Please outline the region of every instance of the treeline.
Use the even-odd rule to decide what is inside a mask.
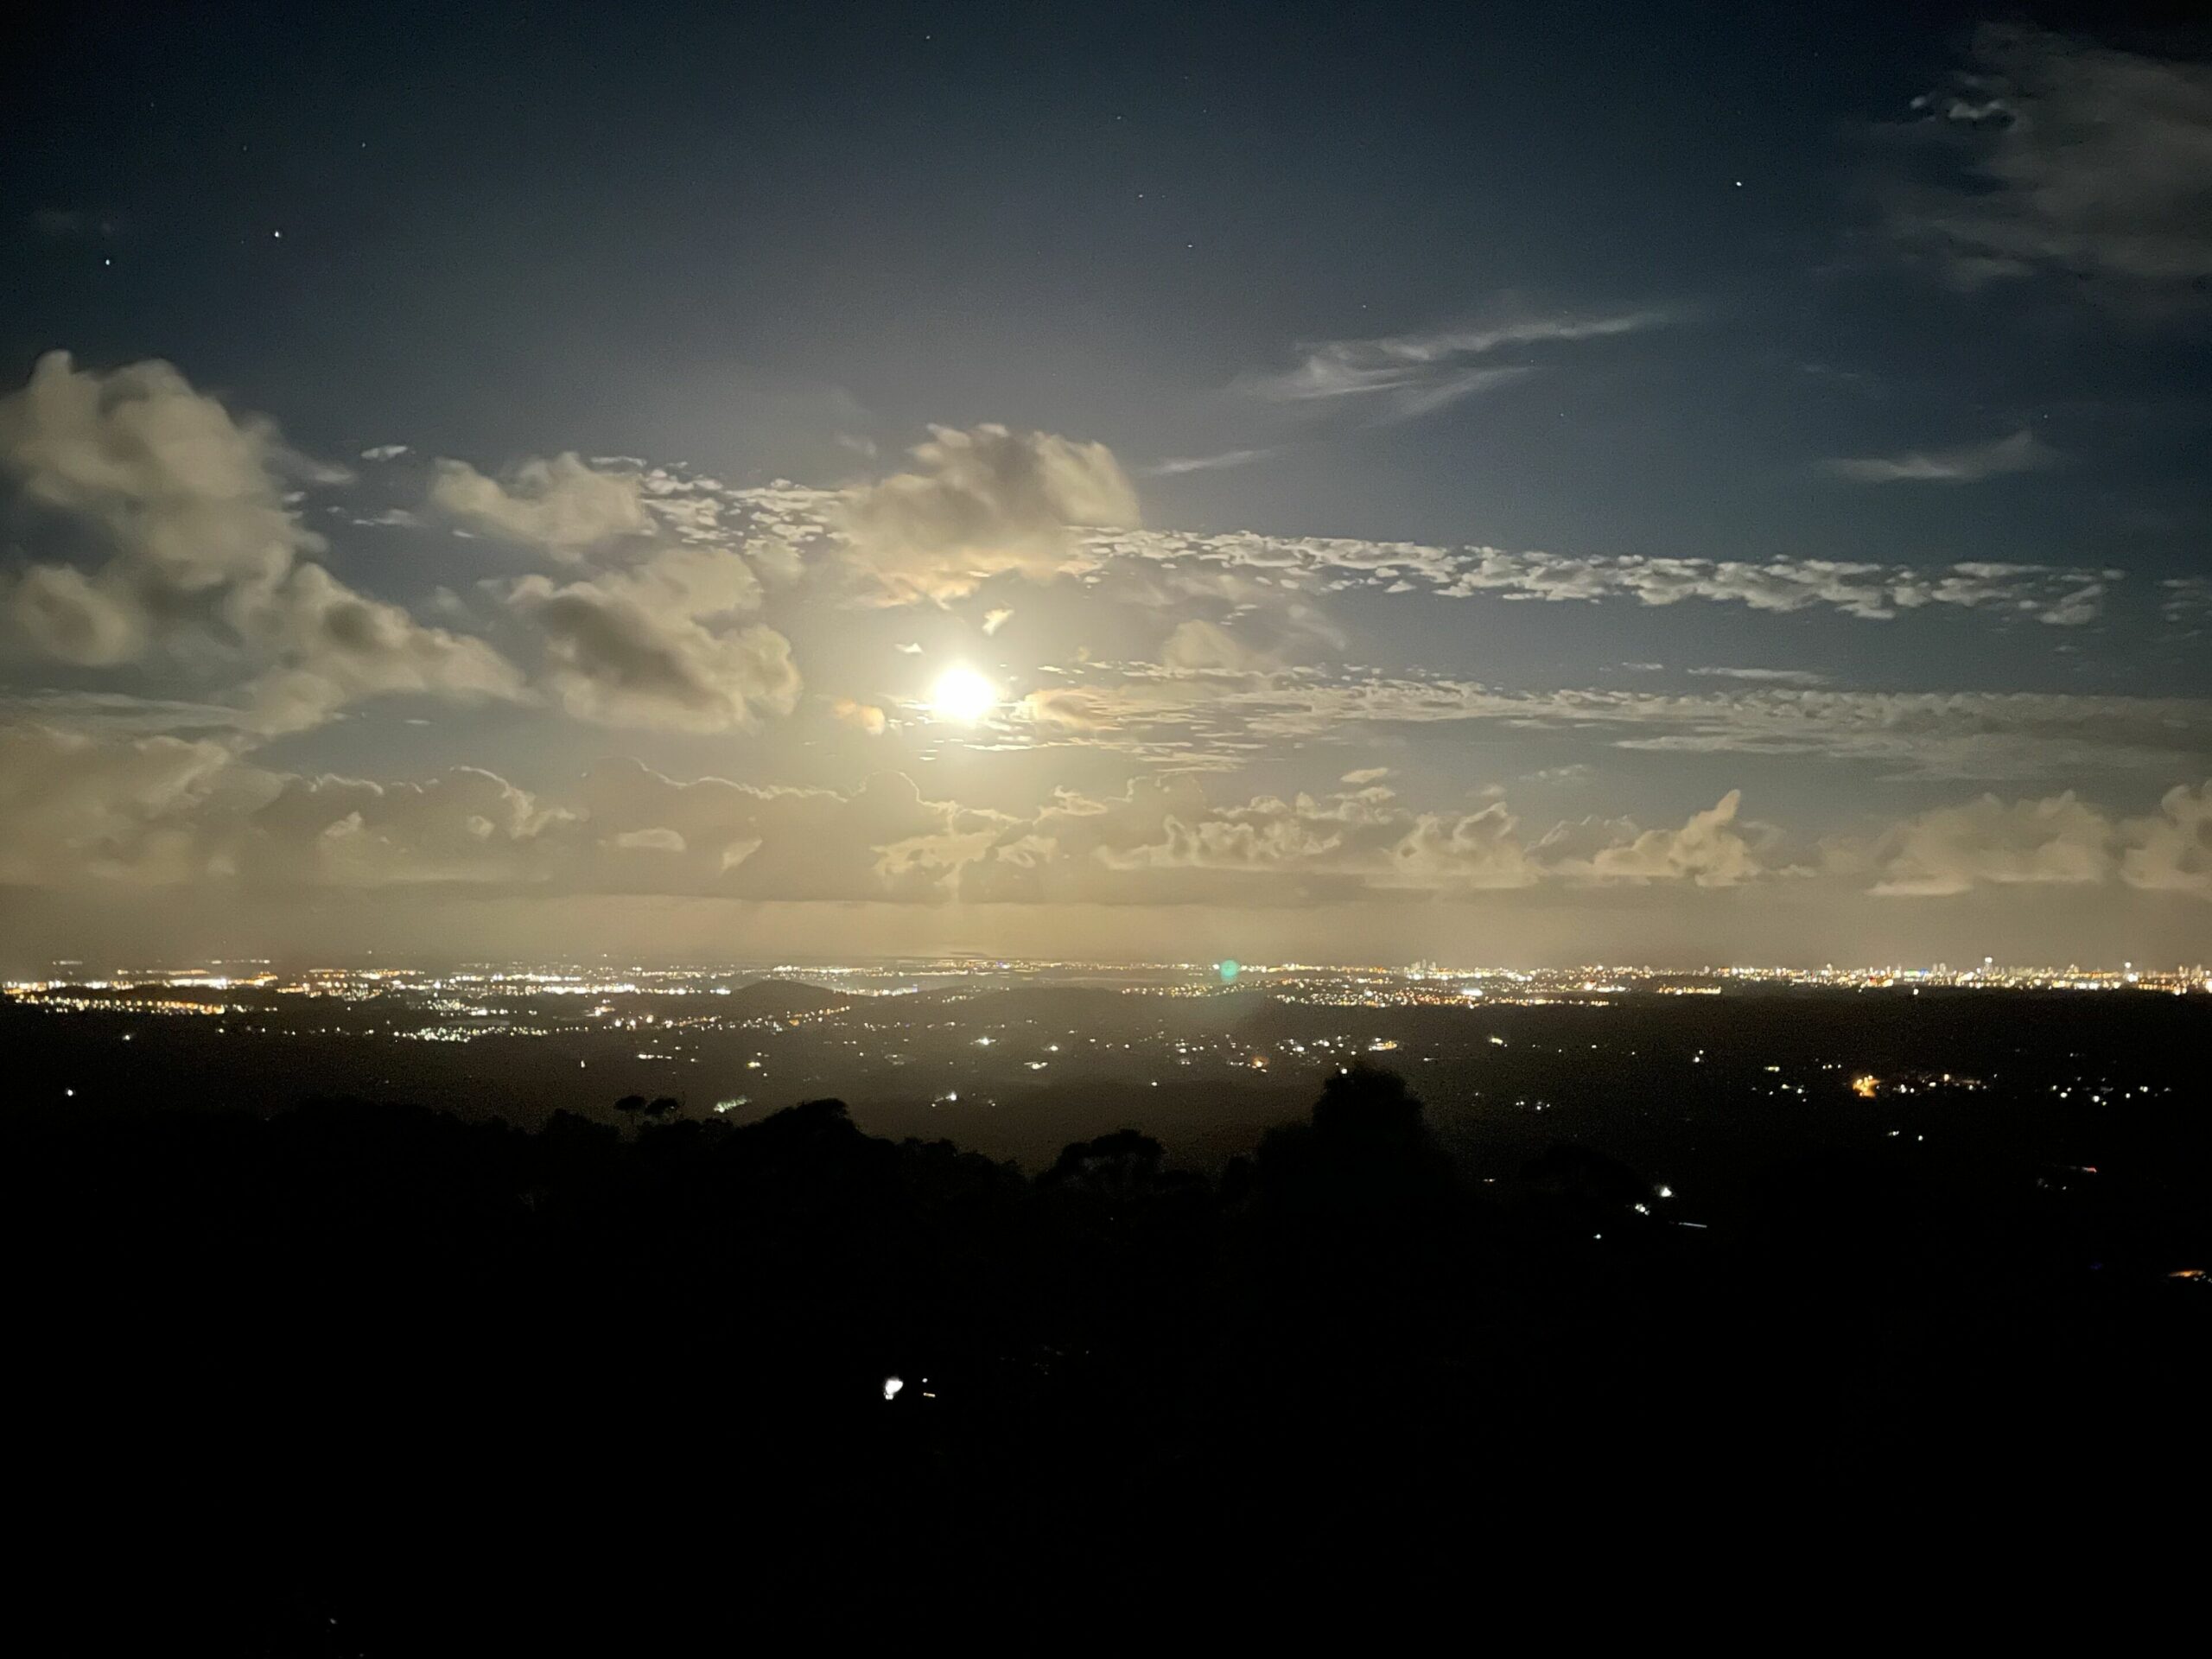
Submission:
[[[2137,1548],[2145,1505],[2202,1481],[2209,1288],[2101,1246],[2026,1184],[1883,1147],[1779,1166],[1729,1226],[1686,1227],[1648,1178],[1588,1147],[1557,1146],[1504,1179],[1472,1177],[1440,1154],[1400,1078],[1360,1070],[1215,1179],[1177,1169],[1135,1128],[1077,1143],[1034,1178],[941,1142],[868,1137],[836,1101],[810,1101],[753,1122],[649,1121],[631,1134],[563,1113],[539,1133],[391,1103],[327,1099],[274,1117],[162,1111],[16,1121],[7,1204],[22,1227],[15,1332],[33,1399],[26,1493],[54,1536],[81,1541],[119,1589],[82,1616],[120,1620],[158,1578],[178,1630],[213,1630],[238,1652],[525,1651],[601,1628],[626,1651],[660,1651],[796,1615],[823,1634],[931,1620],[1114,1619],[1168,1603],[1291,1612],[1319,1600],[1379,1597],[1378,1618],[1414,1594],[1567,1595],[1594,1569],[1621,1595],[1731,1563],[1766,1574],[1851,1559],[1933,1525],[2037,1545]]]

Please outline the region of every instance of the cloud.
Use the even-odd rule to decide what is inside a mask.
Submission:
[[[1870,869],[1876,879],[1869,892],[1882,897],[1942,897],[1983,887],[2096,887],[2119,883],[2136,890],[2212,900],[2212,781],[2194,788],[2178,785],[2165,793],[2154,814],[2120,817],[2081,799],[2073,792],[2008,802],[1992,796],[1917,815],[1863,842],[1831,842],[1831,861],[1853,873]]]
[[[1015,718],[1058,732],[1097,732],[1113,729],[1122,717],[1112,694],[1088,687],[1048,687],[1030,692],[1015,704]]]
[[[1385,593],[1425,592],[1452,598],[1497,597],[1523,601],[1590,603],[1623,598],[1654,608],[1692,601],[1738,605],[1777,614],[1822,608],[1866,620],[1889,620],[1905,611],[1936,607],[2018,615],[2057,626],[2075,626],[2097,618],[2108,585],[2125,575],[2112,569],[1974,562],[1923,568],[1886,563],[1776,557],[1758,562],[1611,555],[1570,555],[1495,548],[1229,533],[1100,530],[1083,538],[1090,566],[1142,563],[1249,573],[1322,594],[1360,590]]]
[[[1262,905],[1323,903],[1369,893],[1471,892],[1528,886],[1540,878],[1515,834],[1515,822],[1501,805],[1457,816],[1414,813],[1395,804],[1382,790],[1327,796],[1260,797],[1240,805],[1214,807],[1191,778],[1135,781],[1122,797],[1099,799],[1068,792],[1033,818],[1012,824],[959,873],[959,894],[968,901]]]
[[[2168,578],[2160,584],[2165,596],[2161,607],[2164,619],[2174,625],[2192,628],[2200,627],[2212,620],[2212,577]]]
[[[548,683],[563,708],[574,717],[606,725],[707,732],[750,728],[761,712],[788,714],[796,704],[801,684],[787,638],[771,627],[738,620],[759,604],[760,586],[746,563],[733,555],[690,548],[665,549],[635,568],[557,585],[542,574],[522,578],[508,593],[510,609],[536,627],[543,643]]]
[[[53,241],[91,240],[111,243],[125,235],[126,224],[119,215],[75,209],[37,209],[29,216],[32,227],[40,237]]]
[[[89,574],[73,563],[34,563],[0,593],[12,628],[41,654],[83,667],[139,662],[159,643],[217,661],[244,658],[254,671],[238,691],[250,722],[270,733],[304,730],[360,697],[421,692],[463,700],[520,696],[520,677],[486,643],[417,624],[403,608],[358,594],[312,559],[326,544],[301,524],[287,493],[292,480],[342,479],[288,449],[268,422],[234,416],[163,362],[142,362],[104,374],[77,369],[66,353],[42,357],[23,390],[0,401],[0,461],[30,500],[90,537],[103,561]]]
[[[601,762],[587,774],[579,833],[593,844],[582,880],[601,890],[694,892],[760,899],[938,901],[965,842],[988,836],[997,821],[946,802],[928,802],[904,774],[876,773],[853,792],[747,785],[714,778],[681,784],[631,760]],[[622,837],[660,830],[674,836],[644,863],[616,855]],[[679,856],[665,850],[680,842]]]
[[[184,830],[233,760],[225,745],[161,736],[103,740],[29,722],[0,726],[0,886],[60,886],[146,874],[158,879],[188,881],[201,872],[191,855],[192,837]]]
[[[257,775],[267,798],[213,838],[220,863],[257,886],[333,888],[490,884],[525,889],[550,882],[558,872],[558,830],[572,822],[570,815],[542,808],[532,797],[488,771],[464,766],[442,773],[424,783],[380,784],[351,778]]]
[[[2181,893],[2212,900],[2212,780],[2194,790],[2177,786],[2164,795],[2158,815],[2137,820],[2123,827],[2120,837],[2126,844],[2121,856],[2121,873],[2130,887],[2157,892]]]
[[[1279,447],[1239,448],[1198,457],[1165,459],[1141,469],[1146,474],[1156,476],[1178,476],[1205,472],[1236,468],[1270,458],[1281,452]]]
[[[2212,270],[2212,66],[2120,51],[2031,28],[1990,25],[1975,35],[1970,67],[1914,105],[1920,123],[1904,132],[1923,175],[1885,187],[1891,232],[1907,251],[1934,262],[1962,287],[2041,276],[2074,280],[2088,294],[2115,302],[2159,306],[2194,302]]]
[[[1001,426],[986,425],[967,431],[933,427],[931,439],[911,452],[918,469],[852,493],[835,515],[849,542],[851,556],[883,603],[897,604],[961,598],[995,575],[1011,571],[1039,582],[1084,567],[1071,525],[1135,525],[1139,512],[1133,486],[1107,447],[1039,433],[1016,434]]]
[[[1618,880],[1641,883],[1689,880],[1700,887],[1731,887],[1772,873],[1737,825],[1741,791],[1730,791],[1712,808],[1695,813],[1678,830],[1645,831],[1624,842],[1600,848],[1583,864],[1567,864],[1567,869],[1600,881]]]
[[[832,716],[842,723],[871,736],[881,736],[887,728],[887,717],[885,710],[880,707],[842,697],[835,700],[831,707]]]
[[[1210,804],[1194,778],[1137,780],[1122,797],[1099,800],[1067,792],[1033,818],[1014,823],[960,873],[960,895],[973,901],[1135,903],[1311,904],[1363,896],[1468,896],[1551,883],[1726,887],[1808,872],[1769,861],[1780,834],[1760,825],[1748,836],[1735,821],[1739,798],[1733,792],[1677,830],[1643,832],[1627,820],[1568,826],[1531,839],[1502,801],[1460,814],[1415,811],[1376,786],[1325,795],[1264,796],[1227,807]]]
[[[1994,477],[2044,469],[2058,464],[2059,455],[2024,429],[2003,438],[1933,451],[1910,453],[1895,456],[1831,460],[1822,464],[1828,472],[1860,481],[1879,483],[1904,481],[1971,483]]]
[[[41,564],[29,566],[13,583],[2,588],[13,628],[47,657],[79,667],[109,666],[136,661],[144,654],[154,633],[154,618],[122,569],[90,578],[73,566]]]
[[[1874,857],[1879,879],[1871,890],[1876,896],[1933,896],[1959,893],[1981,885],[2080,885],[2106,882],[2115,869],[2112,821],[2069,792],[2053,798],[2007,803],[1993,796],[1919,815],[1888,832],[1876,842]]]
[[[1317,741],[1369,744],[1381,733],[1411,742],[1431,732],[1454,746],[1465,741],[1447,728],[1483,724],[1503,733],[1567,734],[1636,752],[1815,757],[1877,767],[1884,776],[1991,780],[2133,770],[2192,772],[2212,756],[2212,700],[2062,694],[1957,692],[1852,692],[1781,686],[1665,694],[1605,687],[1518,691],[1461,679],[1294,669],[1190,679],[1167,665],[1090,664],[1092,678],[1120,674],[1111,747],[1196,763],[1240,764],[1254,753]]]
[[[1491,362],[1499,353],[1632,334],[1671,321],[1668,313],[1649,309],[1598,315],[1534,318],[1492,326],[1372,338],[1329,340],[1306,345],[1297,366],[1280,373],[1247,377],[1236,390],[1255,401],[1314,414],[1352,409],[1383,423],[1406,421],[1436,412],[1470,397],[1535,373],[1533,364]],[[1218,460],[1163,466],[1189,472],[1212,464],[1238,464]],[[1238,451],[1236,460],[1255,459],[1266,451]]]
[[[1381,782],[1391,776],[1391,767],[1373,767],[1356,770],[1344,773],[1339,781],[1346,785],[1358,789]]]
[[[532,459],[518,465],[503,480],[491,479],[463,461],[442,458],[435,463],[428,494],[429,503],[455,523],[475,532],[541,550],[565,563],[579,560],[588,550],[613,540],[646,533],[652,528],[636,476],[597,470],[569,451],[550,460]]]
[[[1809,671],[1750,667],[1709,666],[1690,668],[1688,671],[1692,677],[1724,678],[1751,683],[1812,688],[1827,684],[1827,676]],[[1632,668],[1656,668],[1659,665],[1628,664]]]
[[[1629,818],[1586,818],[1531,834],[1500,801],[1468,811],[1421,811],[1376,785],[1214,803],[1192,776],[1135,780],[1119,796],[1062,791],[1021,817],[926,798],[909,777],[881,772],[851,792],[668,777],[627,759],[595,763],[569,801],[538,798],[482,769],[458,768],[416,783],[279,772],[257,766],[220,741],[79,733],[22,721],[0,726],[0,886],[46,888],[221,884],[272,890],[452,886],[491,894],[656,893],[776,900],[1285,906],[1371,898],[1461,897],[1542,887],[1713,890],[1780,881],[1899,899],[1945,897],[1982,887],[2125,887],[2212,901],[2212,783],[2169,790],[2153,814],[2120,817],[2069,793],[2008,803],[1992,795],[1922,813],[1801,857],[1777,828],[1744,820],[1735,791],[1673,829],[1645,830]]]
[[[275,655],[277,663],[244,689],[248,720],[270,735],[302,731],[321,724],[340,709],[365,697],[403,693],[428,694],[460,702],[519,699],[524,691],[519,672],[482,640],[420,624],[402,608],[356,594],[317,564],[301,564],[271,591],[242,590],[234,604],[238,631]]]
[[[282,576],[297,556],[321,550],[321,539],[305,530],[283,502],[284,478],[306,465],[286,449],[268,422],[234,418],[218,400],[195,391],[172,365],[155,360],[130,365],[105,374],[76,369],[67,353],[54,351],[39,359],[25,387],[0,401],[0,465],[18,480],[28,499],[98,531],[135,585],[185,595],[235,583],[267,583]]]
[[[1001,607],[988,611],[982,623],[982,632],[988,636],[995,636],[1014,613],[1011,608]]]
[[[1201,619],[1188,619],[1176,626],[1160,649],[1163,664],[1179,671],[1250,672],[1275,665],[1272,654],[1239,639],[1218,625]]]
[[[747,490],[652,468],[641,476],[648,508],[684,541],[741,553],[765,578],[793,579],[799,554],[857,563],[867,603],[899,603],[970,593],[992,574],[1014,569],[1044,580],[1062,573],[1096,588],[1118,580],[1114,597],[1136,601],[1146,590],[1135,577],[1165,571],[1180,586],[1152,583],[1153,602],[1165,606],[1209,592],[1232,603],[1283,603],[1354,591],[1582,604],[1621,600],[1653,607],[1696,601],[1782,613],[1824,609],[1865,620],[1889,620],[1910,610],[1956,610],[2075,626],[2101,616],[2108,588],[2126,574],[2112,568],[1980,561],[1935,566],[1777,556],[1754,562],[1598,554],[1230,532],[1197,532],[1071,522],[1012,538],[1015,545],[971,556],[943,550],[959,540],[924,535],[934,553],[898,536],[874,545],[893,561],[882,572],[872,569],[845,529],[857,499],[877,500],[872,490],[854,496],[783,484]],[[1249,579],[1236,594],[1192,585],[1230,575]],[[957,515],[926,488],[925,524]],[[971,505],[973,518],[998,524],[988,505]],[[888,521],[904,523],[900,507],[884,507]]]

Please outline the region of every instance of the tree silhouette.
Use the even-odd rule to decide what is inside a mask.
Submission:
[[[1160,1142],[1133,1128],[1122,1128],[1090,1141],[1069,1144],[1041,1179],[1046,1185],[1079,1184],[1105,1187],[1139,1187],[1148,1184],[1158,1175],[1165,1151]]]

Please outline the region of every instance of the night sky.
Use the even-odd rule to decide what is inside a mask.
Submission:
[[[2212,32],[2192,8],[965,6],[112,9],[47,18],[10,54],[0,205],[0,954],[13,969],[59,955],[990,952],[1403,962],[2200,959],[2212,918]]]

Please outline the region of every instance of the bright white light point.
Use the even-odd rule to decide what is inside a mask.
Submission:
[[[903,1379],[896,1376],[891,1376],[885,1379],[882,1385],[883,1397],[887,1402],[893,1400],[904,1388]]]
[[[1656,1189],[1656,1196],[1662,1199],[1670,1198],[1673,1195],[1671,1187],[1662,1184]]]
[[[931,695],[931,711],[939,718],[964,724],[974,724],[988,715],[998,702],[998,688],[973,669],[957,667],[948,671],[937,680]]]

